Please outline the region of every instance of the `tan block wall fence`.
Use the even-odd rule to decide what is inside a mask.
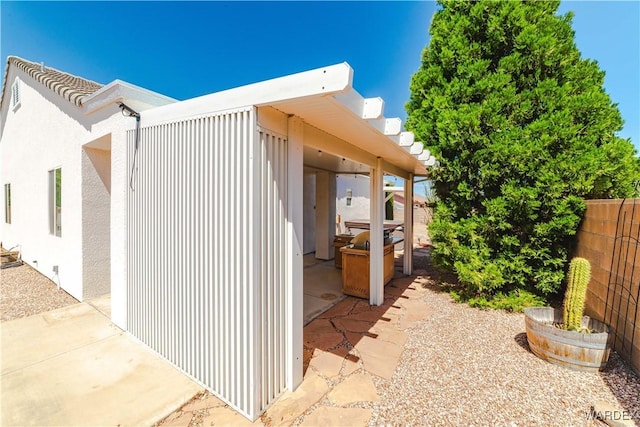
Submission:
[[[612,284],[621,282],[623,278],[627,288],[631,288],[632,301],[638,294],[638,286],[640,286],[640,246],[627,238],[623,239],[621,257],[617,256],[621,242],[617,242],[615,261],[612,271],[620,273],[615,277],[610,277],[619,213],[623,200],[586,200],[587,209],[577,237],[578,242],[575,255],[588,259],[591,263],[591,279],[588,290],[586,305],[586,315],[603,321],[608,291],[610,301],[615,301],[614,307],[607,308],[607,319],[614,329],[624,327],[626,317],[627,330],[626,335],[626,348],[623,352],[622,342],[617,341],[616,350],[627,360],[632,352],[631,366],[640,374],[640,309],[636,310],[637,302],[632,302],[626,311],[628,294]],[[640,225],[640,200],[626,200],[622,208],[622,216],[626,213],[626,221],[621,220],[620,227],[624,227],[625,233],[637,238]],[[633,352],[630,351],[631,340],[635,332]],[[620,314],[618,310],[618,306],[621,296],[622,300]],[[634,215],[634,202],[636,203]],[[609,290],[610,280],[612,285]]]

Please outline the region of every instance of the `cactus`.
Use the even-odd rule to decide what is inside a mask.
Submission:
[[[567,282],[567,287],[564,300],[563,309],[563,316],[564,328],[567,330],[580,330],[584,310],[587,288],[590,278],[590,265],[589,261],[583,258],[576,257],[572,259],[570,264]]]

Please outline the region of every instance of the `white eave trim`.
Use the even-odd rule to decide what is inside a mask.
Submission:
[[[175,103],[178,101],[166,96],[140,87],[121,80],[115,80],[104,86],[97,91],[83,99],[82,104],[82,109],[84,113],[91,114],[116,102],[125,102],[128,100],[136,104],[140,110]],[[132,108],[136,109],[132,104]]]
[[[243,107],[249,105],[264,106],[283,101],[315,96],[330,95],[347,91],[351,88],[353,79],[353,70],[346,62],[248,85],[194,98],[177,103],[156,108],[146,111],[143,119],[146,126],[169,121],[201,116],[218,111]],[[377,106],[371,106],[373,111]]]
[[[353,146],[352,155],[360,154],[360,162],[372,167],[383,165],[385,171],[406,179],[411,174],[420,176],[427,174],[423,152],[422,143],[414,141],[414,135],[410,132],[402,132],[402,121],[398,118],[384,118],[384,101],[380,98],[365,98],[352,88],[354,70],[345,62],[227,90],[145,110],[141,121],[143,126],[151,126],[169,122],[195,118],[222,111],[231,111],[249,106],[261,107],[270,106],[287,115],[299,116],[308,124]],[[101,101],[104,105],[124,96],[131,87],[114,81],[95,95],[95,102]],[[309,128],[308,141],[315,140],[317,144],[327,144],[331,138],[311,138],[317,133]],[[341,119],[330,122],[325,121],[332,115]],[[328,151],[339,149],[338,147],[322,146]],[[378,162],[377,157],[383,158],[383,162]]]

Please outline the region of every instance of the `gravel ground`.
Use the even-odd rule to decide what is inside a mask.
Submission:
[[[0,322],[12,320],[33,315],[78,303],[78,301],[63,290],[58,288],[56,284],[33,268],[26,264],[21,265],[23,266],[7,268],[0,270]]]
[[[613,351],[608,369],[597,374],[572,371],[541,360],[528,349],[523,315],[498,311],[481,310],[454,303],[448,295],[439,291],[438,284],[445,279],[429,266],[428,251],[417,253],[415,263],[421,275],[416,282],[427,289],[422,299],[433,309],[431,315],[410,330],[404,353],[391,381],[374,377],[382,401],[375,405],[369,425],[534,425],[538,426],[601,425],[587,417],[591,407],[598,400],[604,400],[624,411],[640,426],[640,379]]]

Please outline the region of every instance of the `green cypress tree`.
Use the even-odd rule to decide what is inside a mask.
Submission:
[[[457,273],[469,296],[485,301],[510,293],[521,295],[522,290],[545,296],[560,291],[571,245],[585,209],[583,198],[611,198],[629,196],[633,190],[632,182],[640,176],[640,164],[631,141],[616,137],[623,124],[619,111],[603,88],[604,74],[595,61],[582,58],[575,44],[571,23],[572,14],[557,16],[558,1],[479,1],[475,2],[443,0],[431,23],[429,44],[423,52],[421,67],[412,79],[407,125],[438,159],[440,165],[431,172],[439,201],[430,229],[436,263]]]

